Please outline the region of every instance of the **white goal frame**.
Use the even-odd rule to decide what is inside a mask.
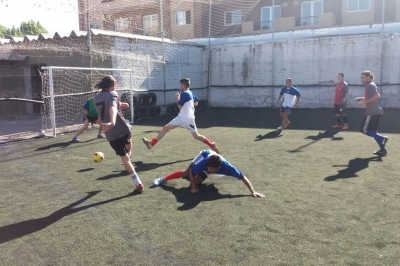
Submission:
[[[75,70],[98,71],[110,71],[129,72],[129,77],[130,81],[129,83],[130,99],[131,103],[130,106],[131,116],[130,123],[133,124],[134,118],[133,94],[133,69],[104,68],[96,68],[74,67],[50,66],[42,66],[41,69],[48,70],[49,80],[49,88],[50,96],[45,96],[42,98],[50,98],[51,111],[52,135],[46,135],[54,138],[57,136],[56,131],[56,120],[55,105],[54,101],[55,97],[65,96],[72,95],[77,95],[75,94],[70,94],[54,95],[53,72],[54,69],[59,70]]]

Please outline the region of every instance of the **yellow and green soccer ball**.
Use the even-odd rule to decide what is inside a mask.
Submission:
[[[99,163],[103,161],[104,159],[104,154],[101,152],[95,152],[92,156],[93,161],[97,163]]]

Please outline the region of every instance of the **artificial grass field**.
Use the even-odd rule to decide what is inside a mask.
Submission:
[[[200,133],[217,142],[223,156],[247,176],[257,191],[266,195],[264,199],[253,198],[242,182],[230,177],[209,177],[200,189],[200,195],[191,195],[188,181],[182,179],[172,180],[162,187],[149,188],[155,178],[187,167],[199,151],[209,147],[193,139],[186,130],[179,128],[171,131],[151,150],[147,149],[140,139],[155,137],[157,133],[172,117],[164,117],[141,122],[133,127],[133,150],[131,159],[146,188],[142,195],[129,194],[134,188],[133,182],[124,170],[120,159],[105,140],[95,139],[97,130],[86,130],[80,137],[82,143],[70,143],[73,133],[53,138],[42,138],[0,145],[0,265],[400,265],[400,187],[399,183],[400,147],[400,110],[385,110],[379,130],[390,138],[387,146],[388,156],[378,157],[371,153],[377,149],[376,141],[357,132],[362,116],[362,110],[348,110],[351,131],[342,132],[330,130],[335,120],[331,109],[310,110],[298,108],[291,116],[292,125],[279,136],[273,130],[281,123],[277,109],[216,109],[197,110],[197,123]],[[105,154],[105,160],[98,164],[92,162],[91,155],[98,150]]]

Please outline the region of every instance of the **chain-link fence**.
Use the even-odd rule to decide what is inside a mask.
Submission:
[[[366,0],[367,5],[353,5],[353,1],[341,0],[337,1],[235,0],[78,0],[80,29],[67,34],[30,36],[23,39],[14,38],[8,41],[0,40],[0,54],[11,54],[19,60],[0,60],[1,93],[3,98],[14,95],[28,99],[40,99],[40,65],[101,68],[128,68],[133,70],[133,88],[136,94],[155,93],[160,113],[176,112],[173,95],[179,89],[179,78],[188,77],[192,80],[191,87],[198,98],[212,106],[233,107],[272,107],[286,77],[291,77],[295,86],[302,90],[302,107],[318,108],[331,106],[329,102],[337,73],[342,72],[350,86],[350,94],[356,96],[363,94],[359,76],[362,70],[368,69],[373,71],[387,107],[398,107],[400,79],[400,15],[394,11],[400,7],[398,1],[392,0],[379,1]],[[40,109],[38,104],[23,102],[0,101],[0,121],[11,122],[28,115],[34,116]],[[125,80],[120,80],[121,86],[125,86]],[[65,87],[74,85],[65,83]],[[142,110],[138,113],[150,113]],[[2,135],[10,132],[1,131]]]

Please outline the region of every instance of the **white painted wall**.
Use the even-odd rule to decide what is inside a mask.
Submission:
[[[364,88],[360,82],[360,73],[364,70],[371,70],[375,75],[376,83],[381,84],[381,37],[375,34],[370,35],[336,36],[291,40],[276,41],[274,52],[274,69],[272,73],[272,42],[258,44],[243,44],[212,47],[210,105],[218,107],[271,107],[278,97],[279,90],[285,83],[286,77],[292,77],[294,85],[300,89],[302,96],[300,107],[308,108],[331,107],[329,100],[333,93],[337,73],[341,72],[345,73],[345,79],[350,85],[350,98],[362,96]],[[400,34],[396,33],[385,36],[383,71],[383,88],[379,88],[382,92],[385,107],[400,108]],[[356,103],[349,101],[349,107],[357,107]]]

